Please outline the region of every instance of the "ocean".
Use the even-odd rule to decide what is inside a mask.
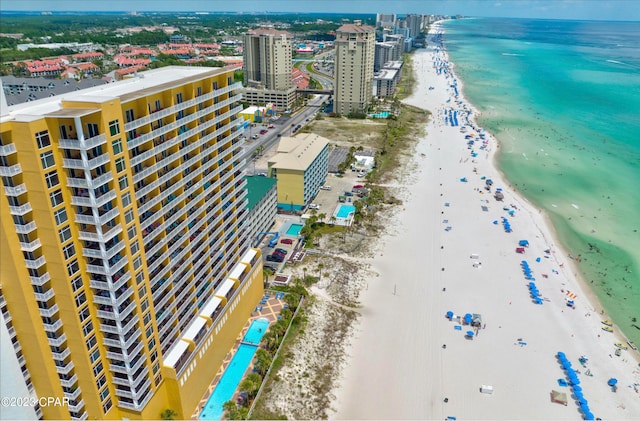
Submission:
[[[497,165],[512,185],[549,216],[563,246],[578,261],[578,267],[612,319],[628,338],[640,345],[640,22],[615,22],[480,18],[445,21],[444,40],[456,73],[463,82],[465,96],[481,113],[479,124],[491,132],[501,143]]]

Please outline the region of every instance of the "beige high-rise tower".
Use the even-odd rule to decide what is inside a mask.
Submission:
[[[336,32],[335,51],[334,112],[344,115],[366,112],[372,97],[372,88],[374,69],[375,41],[375,30],[372,26],[362,25],[357,21],[353,24],[342,25]]]
[[[288,32],[265,28],[259,28],[246,33],[244,37],[244,50],[243,54],[245,81],[247,88],[243,91],[248,102],[261,105],[269,102],[274,103],[277,109],[285,109],[290,108],[295,100],[295,89],[292,82],[292,36]]]

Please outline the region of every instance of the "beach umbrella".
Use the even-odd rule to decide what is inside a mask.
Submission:
[[[583,413],[590,412],[590,409],[588,405],[586,404],[580,404],[580,409]]]
[[[587,412],[584,412],[584,420],[594,420],[595,418],[593,414],[589,411],[585,411]]]
[[[574,394],[577,400],[584,399],[584,395],[583,395],[582,391],[574,391]]]
[[[474,336],[474,332],[472,331],[467,331],[466,334],[467,336],[472,337]]]
[[[615,378],[610,378],[607,383],[610,386],[615,386],[617,384],[618,380]]]
[[[448,311],[446,314],[446,316],[449,320],[450,319],[453,317],[454,313],[452,311]]]
[[[579,391],[581,394],[582,390],[581,386],[577,385],[575,385],[572,387],[575,394],[576,392],[576,395]]]
[[[586,406],[588,405],[588,401],[582,396],[578,397],[577,396],[577,400],[582,408],[583,405]]]
[[[565,353],[560,351],[560,352],[557,353],[557,357],[560,358],[566,358],[566,354]]]

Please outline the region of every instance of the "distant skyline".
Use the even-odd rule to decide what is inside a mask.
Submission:
[[[2,0],[2,11],[43,11],[62,12],[111,11],[168,12],[172,11],[181,12],[245,12],[249,13],[272,12],[311,13],[393,13],[400,14],[411,13],[498,17],[600,20],[613,20],[640,21],[640,3],[636,0],[449,0],[338,0],[252,0],[227,1],[213,0],[208,1],[200,0],[169,1],[163,0],[113,0],[107,1],[85,0]]]

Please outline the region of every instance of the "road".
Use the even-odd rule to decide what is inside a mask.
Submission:
[[[275,126],[271,129],[267,129],[267,125],[259,125],[245,129],[245,135],[247,138],[245,149],[245,158],[249,161],[253,158],[253,154],[261,145],[265,151],[271,148],[277,143],[281,136],[292,136],[294,128],[298,126],[303,127],[311,121],[322,105],[330,97],[327,95],[316,95],[313,99],[309,100],[306,106],[292,116],[283,116],[271,123]],[[263,129],[269,130],[264,135],[257,134]],[[255,134],[259,135],[258,139],[250,139]]]

